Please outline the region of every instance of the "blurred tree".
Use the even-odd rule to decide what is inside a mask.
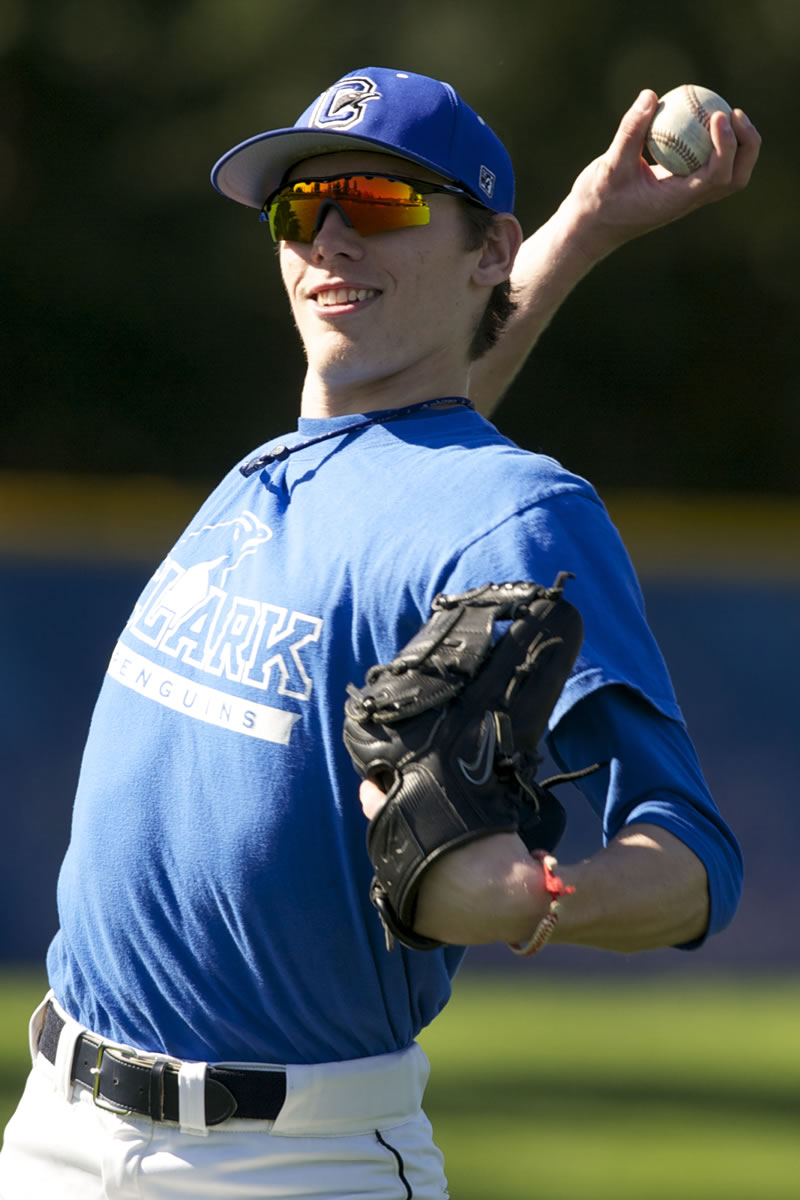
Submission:
[[[345,70],[373,63],[401,66],[449,79],[508,142],[518,167],[520,217],[530,230],[550,213],[582,166],[607,146],[621,113],[643,85],[664,91],[682,81],[704,82],[746,109],[765,135],[763,159],[747,193],[627,247],[598,268],[567,302],[504,403],[499,421],[522,444],[547,450],[600,483],[797,492],[797,306],[800,290],[800,241],[794,217],[797,166],[785,152],[800,38],[800,8],[780,0],[676,1],[666,11],[616,0],[567,0],[549,6],[509,0],[496,18],[474,0],[443,0],[433,5],[394,4],[390,14],[359,2],[343,14],[317,2],[296,6],[253,0],[6,0],[0,14],[0,156],[0,248],[7,284],[0,466],[215,475],[261,440],[294,424],[302,367],[266,233],[255,214],[217,197],[207,182],[210,166],[230,145],[265,128],[291,123],[312,97]]]

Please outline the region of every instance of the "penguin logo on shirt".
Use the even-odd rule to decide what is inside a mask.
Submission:
[[[188,543],[193,539],[225,529],[225,541],[232,545],[232,549],[214,558],[195,563],[170,582],[161,595],[161,603],[173,613],[168,626],[173,628],[184,621],[187,615],[202,606],[210,594],[213,581],[223,588],[229,575],[239,567],[244,559],[257,552],[259,548],[272,538],[272,530],[246,509],[241,515],[230,521],[203,527],[186,535],[177,545],[181,546]],[[223,563],[227,564],[219,574],[218,581],[215,572]]]

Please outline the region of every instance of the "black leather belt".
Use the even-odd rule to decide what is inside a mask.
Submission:
[[[70,1079],[92,1090],[96,1103],[121,1113],[132,1112],[149,1117],[155,1121],[179,1121],[178,1081],[179,1065],[161,1058],[150,1064],[107,1045],[98,1037],[86,1032],[77,1039]],[[205,1102],[206,1124],[211,1127],[231,1117],[243,1119],[270,1120],[277,1118],[286,1097],[286,1075],[282,1068],[245,1069],[230,1067],[208,1066],[205,1082]],[[64,1022],[52,1005],[48,1004],[38,1049],[49,1062],[55,1063],[57,1047]]]

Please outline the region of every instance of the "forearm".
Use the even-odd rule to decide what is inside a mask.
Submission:
[[[415,932],[452,944],[473,945],[523,941],[548,909],[549,900],[544,885],[543,871],[516,834],[499,834],[477,840],[439,859],[424,876],[417,901],[414,923]]]
[[[552,941],[625,953],[685,944],[703,936],[709,921],[709,897],[706,870],[698,857],[682,841],[659,826],[639,822],[625,828],[603,849],[579,864],[559,864],[558,873],[566,886],[576,889],[563,899]],[[542,869],[516,834],[500,834],[480,839],[438,859],[425,874],[417,900],[414,929],[422,935],[455,945],[526,942],[550,906]],[[362,783],[362,802],[368,815],[373,815],[385,797],[372,783]]]
[[[561,905],[558,924],[552,941],[627,953],[687,943],[703,936],[709,920],[709,898],[705,867],[683,842],[658,826],[641,823],[623,828],[607,847],[584,862],[570,866],[559,864],[558,872],[566,884],[575,886],[575,893],[566,898]]]
[[[589,253],[578,235],[584,218],[568,196],[553,216],[521,245],[511,279],[513,298],[517,306],[498,343],[473,364],[470,379],[470,396],[477,409],[487,417],[491,414],[521,368],[533,347],[569,294],[603,255]]]
[[[625,953],[685,944],[703,936],[708,923],[709,903],[706,870],[693,852],[669,832],[655,825],[635,824],[622,830],[608,846],[583,862],[573,865],[559,864],[557,870],[565,885],[575,888],[560,904],[558,925],[551,941]],[[499,835],[475,842],[440,860],[427,874],[419,895],[414,927],[417,932],[452,944],[474,945],[496,942],[525,943],[549,907],[542,869],[515,835]]]

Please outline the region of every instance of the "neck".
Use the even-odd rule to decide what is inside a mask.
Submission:
[[[301,412],[302,417],[326,417],[373,412],[406,407],[442,396],[468,397],[469,367],[443,372],[420,372],[417,377],[410,376],[408,371],[371,380],[353,378],[333,379],[329,372],[323,377],[309,366],[302,391]]]
[[[239,469],[243,476],[248,477],[254,473],[267,467],[272,463],[284,460],[293,453],[336,437],[357,432],[376,423],[386,424],[422,410],[439,409],[449,409],[459,406],[464,406],[474,411],[472,401],[464,397],[440,397],[426,400],[405,406],[398,407],[369,415],[353,414],[349,424],[311,436],[287,446],[282,444],[241,465]]]

